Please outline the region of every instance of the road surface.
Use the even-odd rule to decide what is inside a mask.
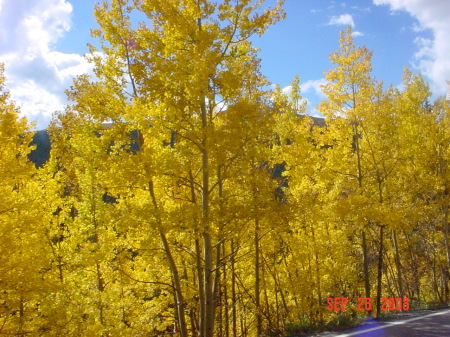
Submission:
[[[385,321],[377,321],[373,319],[355,328],[338,332],[329,332],[320,334],[310,335],[318,337],[450,337],[450,309],[430,311],[432,310],[416,312],[412,312],[404,316],[400,319]]]

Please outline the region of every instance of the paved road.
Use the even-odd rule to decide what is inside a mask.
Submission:
[[[325,333],[314,336],[321,337],[450,337],[450,310],[441,310],[416,312],[397,320],[382,321],[370,320],[363,324],[350,330],[343,331],[332,333]]]

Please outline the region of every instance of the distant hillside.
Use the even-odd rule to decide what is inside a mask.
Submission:
[[[50,151],[51,147],[50,138],[46,130],[40,130],[35,133],[32,141],[30,145],[36,145],[36,149],[30,152],[28,159],[34,163],[36,167],[40,167],[44,165],[48,160],[50,156]]]
[[[315,125],[321,127],[325,126],[325,119],[323,118],[316,117],[310,116],[313,120]]]
[[[36,149],[33,150],[28,156],[29,160],[33,162],[36,167],[41,167],[49,160],[50,154],[51,144],[49,135],[47,130],[40,130],[36,132],[30,145],[36,145]],[[316,125],[321,127],[325,125],[325,122],[323,118],[311,117]]]

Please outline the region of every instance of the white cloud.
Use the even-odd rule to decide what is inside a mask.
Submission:
[[[324,117],[320,111],[315,107],[311,107],[307,110],[307,114],[313,117],[320,118],[324,118]]]
[[[425,30],[426,29],[422,26],[418,24],[414,23],[412,27],[412,29],[413,31],[419,33],[417,32],[421,32]]]
[[[303,99],[307,104],[306,114],[310,115],[310,116],[323,118],[323,115],[319,112],[315,106],[318,101],[322,98],[326,98],[320,87],[328,82],[323,78],[315,80],[309,80],[303,83],[300,83],[301,93]],[[290,93],[292,89],[292,85],[289,85],[283,88],[282,87],[282,92],[286,94]]]
[[[348,14],[341,14],[343,15],[336,16],[332,16],[328,23],[328,25],[342,25],[354,27],[355,26],[354,21],[352,15]]]
[[[306,103],[307,108],[311,103],[310,100],[302,95],[303,90],[303,85],[301,85],[301,90],[302,92],[300,93],[302,96],[302,98],[300,102],[299,102],[300,104],[305,103]],[[293,86],[289,85],[283,88],[282,87],[282,92],[286,95],[290,95],[292,91],[292,87]]]
[[[285,94],[290,94],[292,90],[292,86],[290,85],[285,87],[282,89],[282,92]]]
[[[371,12],[371,8],[369,7],[365,7],[351,6],[351,9],[356,10],[362,11],[363,12],[367,12],[367,13]]]
[[[450,22],[449,18],[450,8],[450,1],[444,0],[373,0],[374,5],[389,5],[392,11],[404,10],[419,21],[420,26],[412,26],[413,30],[417,32],[421,29],[430,29],[433,33],[433,38],[429,40],[422,38],[415,39],[419,49],[415,56],[416,66],[422,73],[430,79],[433,91],[440,95],[446,94],[447,88],[446,80],[450,80]]]
[[[301,94],[306,93],[313,93],[318,96],[325,97],[321,89],[321,86],[326,84],[327,82],[323,77],[322,79],[314,80],[309,80],[303,83],[300,83]],[[289,85],[282,88],[282,92],[285,94],[289,94],[292,90],[292,87],[293,86]]]
[[[328,82],[323,78],[321,79],[315,80],[311,80],[307,81],[301,85],[302,92],[313,92],[317,95],[323,98],[326,98],[321,89],[321,86],[326,84]]]
[[[18,104],[22,106],[22,112],[29,116],[33,116],[39,111],[43,111],[44,116],[48,117],[50,113],[60,108],[61,104],[58,96],[53,94],[49,91],[45,89],[38,85],[35,81],[31,80],[27,80],[15,86],[15,92],[16,90],[15,98]]]
[[[70,85],[74,76],[84,73],[89,72],[92,68],[80,54],[65,54],[54,50],[54,45],[71,27],[72,4],[65,0],[42,0],[36,1],[22,0],[8,1],[0,0],[0,62],[5,63],[5,70],[8,81],[7,86],[12,96],[21,107],[22,113],[33,119],[38,118],[47,120],[54,111],[63,109],[66,99],[64,92]]]
[[[364,35],[364,33],[358,31],[354,31],[353,33],[352,31],[352,36],[356,38],[357,37],[365,36]]]
[[[446,82],[448,86],[448,90],[446,95],[446,99],[450,100],[450,81],[446,80]]]

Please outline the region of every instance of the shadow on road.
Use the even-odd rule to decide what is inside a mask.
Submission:
[[[437,310],[423,310],[397,315],[379,320],[375,319],[369,319],[360,325],[351,329],[337,332],[329,332],[318,334],[309,334],[308,337],[399,337],[450,337],[450,310],[448,308]]]

